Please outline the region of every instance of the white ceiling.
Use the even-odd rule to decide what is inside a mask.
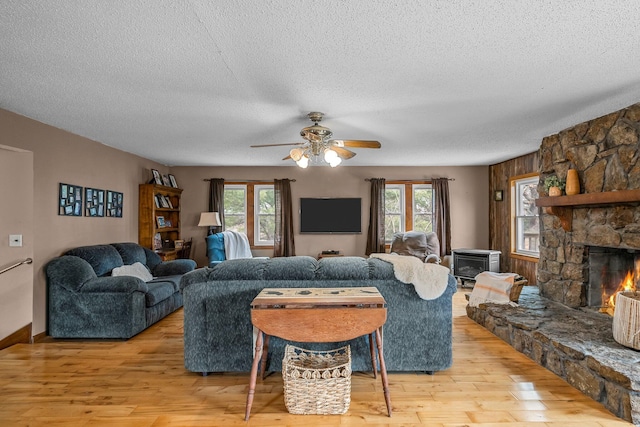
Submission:
[[[632,0],[463,1],[459,0],[304,0],[164,0],[73,1],[3,0],[0,4],[0,107],[167,165],[294,165],[280,160],[288,154],[288,147],[248,148],[253,144],[300,142],[299,129],[311,124],[305,115],[310,111],[325,112],[324,125],[331,128],[336,139],[379,139],[382,149],[354,149],[358,154],[344,165],[487,165],[537,150],[542,137],[640,101],[640,1]]]

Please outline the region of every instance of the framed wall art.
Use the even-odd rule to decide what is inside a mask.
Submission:
[[[107,190],[106,195],[106,216],[113,217],[122,218],[123,214],[123,193]]]
[[[59,183],[59,197],[58,214],[64,216],[82,216],[83,187],[64,183]]]
[[[85,216],[90,217],[104,217],[105,215],[104,211],[105,203],[105,191],[101,189],[98,189],[86,187],[85,190]]]

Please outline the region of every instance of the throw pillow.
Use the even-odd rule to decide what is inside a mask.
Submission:
[[[131,265],[124,265],[113,269],[111,275],[114,276],[131,276],[136,277],[146,282],[151,281],[153,278],[152,274],[149,271],[146,266],[139,262],[137,262]]]

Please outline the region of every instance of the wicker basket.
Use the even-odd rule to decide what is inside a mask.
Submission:
[[[640,291],[629,291],[627,292],[619,292],[616,297],[612,328],[614,340],[620,344],[640,351]]]
[[[528,280],[521,276],[519,276],[515,278],[514,283],[511,289],[510,294],[510,301],[518,303],[519,297],[523,288],[528,282]]]
[[[302,349],[291,345],[286,345],[282,366],[282,373],[284,384],[284,395],[285,405],[288,411],[293,414],[343,414],[349,409],[351,388],[351,359],[350,346],[328,351],[314,351]]]

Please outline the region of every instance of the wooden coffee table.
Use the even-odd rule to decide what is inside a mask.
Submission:
[[[374,377],[376,376],[375,350],[372,339],[375,333],[375,338],[385,401],[389,417],[392,413],[387,374],[383,353],[382,327],[386,321],[387,311],[386,302],[376,287],[350,287],[346,288],[264,288],[251,303],[251,314],[252,322],[257,331],[256,347],[250,377],[250,382],[246,405],[245,420],[249,419],[254,396],[258,370],[261,364],[261,374],[264,379],[269,337],[273,335],[286,340],[301,342],[339,342],[353,339],[363,335],[371,334],[370,347]]]

